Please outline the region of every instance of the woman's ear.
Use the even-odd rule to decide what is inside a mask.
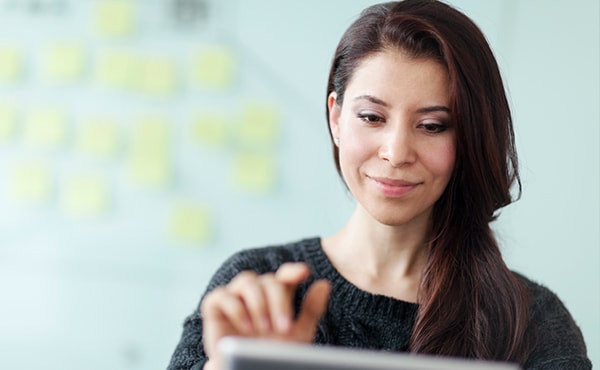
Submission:
[[[341,112],[341,108],[339,104],[337,104],[337,93],[334,91],[329,94],[327,102],[328,109],[329,115],[329,126],[331,134],[335,142],[339,137],[339,119]]]

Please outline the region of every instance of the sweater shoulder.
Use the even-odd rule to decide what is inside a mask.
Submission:
[[[531,319],[537,322],[542,329],[555,330],[568,330],[571,332],[578,333],[579,329],[576,325],[572,316],[563,302],[556,293],[547,287],[528,278],[522,275],[517,274],[520,280],[524,283],[528,290],[530,295],[530,311]]]
[[[574,368],[588,369],[592,366],[587,356],[587,351],[582,332],[569,311],[558,295],[547,287],[531,280],[522,275],[516,274],[525,285],[530,293],[531,300],[530,305],[530,313],[531,327],[535,329],[536,345],[525,369],[551,369]],[[580,364],[574,367],[565,367],[564,364]]]
[[[557,294],[547,287],[526,277],[523,275],[516,273],[517,276],[520,280],[527,288],[531,298],[530,309],[533,316],[539,319],[543,318],[547,319],[552,316],[557,315],[564,319],[572,320],[571,315],[562,301]]]
[[[243,271],[249,270],[254,271],[259,274],[274,272],[284,263],[306,261],[308,252],[318,247],[320,248],[320,238],[314,237],[283,244],[249,248],[243,249],[233,254],[223,262],[214,275],[209,286],[209,290],[217,286],[226,284],[238,274]]]

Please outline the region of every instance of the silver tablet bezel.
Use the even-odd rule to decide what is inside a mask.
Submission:
[[[224,337],[217,346],[225,364],[225,370],[244,370],[241,364],[245,362],[256,364],[261,362],[263,370],[276,370],[269,364],[277,364],[288,363],[296,366],[301,365],[304,370],[325,370],[329,368],[344,369],[381,370],[517,370],[521,369],[517,364],[454,358],[429,356],[406,353],[389,352],[330,346],[320,346],[308,344],[251,338],[233,337]]]

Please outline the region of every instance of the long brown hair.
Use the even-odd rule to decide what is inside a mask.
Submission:
[[[428,260],[421,280],[418,299],[419,309],[410,344],[410,351],[423,353],[511,361],[524,363],[530,350],[530,344],[525,334],[528,323],[529,296],[524,284],[507,268],[489,224],[497,217],[497,211],[513,201],[511,187],[516,184],[518,196],[521,190],[510,110],[499,69],[490,47],[481,31],[466,15],[443,3],[435,0],[406,0],[375,5],[366,9],[344,34],[337,47],[329,75],[327,94],[336,91],[338,104],[342,105],[346,87],[354,72],[364,58],[386,49],[399,50],[415,58],[431,58],[444,65],[449,75],[451,119],[456,130],[456,165],[451,181],[434,207]],[[333,154],[338,172],[341,176],[337,146],[333,144]]]

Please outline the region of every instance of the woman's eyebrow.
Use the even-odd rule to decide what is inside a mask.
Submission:
[[[354,101],[361,100],[367,100],[375,104],[377,104],[387,108],[389,108],[390,105],[386,102],[372,95],[365,94],[356,97],[353,99]],[[443,112],[450,113],[450,109],[448,107],[439,105],[429,106],[417,109],[417,113]]]
[[[356,97],[353,99],[354,101],[361,100],[367,100],[373,103],[384,106],[385,107],[389,107],[389,104],[382,100],[378,98],[371,95],[365,94],[366,95],[361,95]]]
[[[450,113],[450,109],[448,107],[442,106],[430,106],[426,107],[420,108],[417,110],[417,113],[425,113],[436,112],[440,111],[443,112]]]

